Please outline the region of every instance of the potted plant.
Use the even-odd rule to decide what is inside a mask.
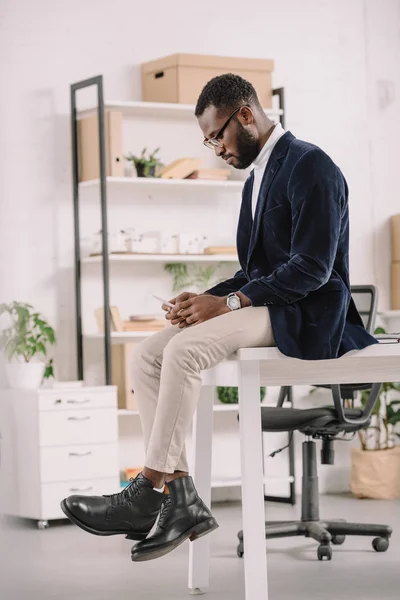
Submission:
[[[156,155],[159,153],[160,148],[156,148],[152,153],[146,156],[147,148],[144,148],[140,156],[137,156],[130,153],[125,157],[127,161],[132,163],[134,165],[138,177],[156,177],[156,171],[157,167],[161,167],[162,163]]]
[[[226,404],[238,404],[238,387],[221,386],[217,386],[217,396],[220,402]],[[260,401],[262,402],[265,397],[266,391],[266,387],[260,387]]]
[[[24,389],[38,389],[43,379],[54,376],[52,359],[46,361],[49,346],[55,344],[55,332],[39,312],[35,311],[31,305],[18,302],[12,302],[8,304],[0,304],[0,317],[4,325],[0,330],[0,346],[3,350],[7,361],[5,368],[9,385],[13,388]]]
[[[400,418],[400,400],[398,396],[393,397],[393,393],[400,394],[400,383],[383,383],[374,411],[370,427],[358,431],[361,448],[352,448],[351,489],[355,496],[365,498],[391,499],[400,497],[400,446],[396,446],[396,441],[400,436],[399,428]],[[364,407],[368,399],[369,392],[361,392],[361,403]],[[386,333],[380,327],[375,333]]]

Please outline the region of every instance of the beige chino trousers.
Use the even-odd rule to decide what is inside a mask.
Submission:
[[[168,324],[165,329],[140,342],[133,350],[131,364],[132,381],[142,426],[146,453],[145,466],[164,473],[172,473],[176,470],[189,471],[185,448],[185,441],[190,429],[201,389],[201,371],[214,366],[240,348],[247,347],[266,347],[275,345],[268,308],[251,306],[218,316],[200,324],[181,329],[176,325]]]

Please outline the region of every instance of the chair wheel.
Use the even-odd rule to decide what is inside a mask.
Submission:
[[[237,556],[240,558],[242,558],[244,554],[244,551],[243,544],[238,544],[237,549]]]
[[[346,536],[344,535],[333,535],[331,540],[332,544],[337,545],[342,545],[344,542],[346,538]]]
[[[332,550],[330,546],[328,545],[321,544],[318,548],[317,553],[318,559],[321,561],[325,559],[329,562],[332,558]]]
[[[376,552],[384,552],[388,549],[389,545],[389,541],[387,538],[381,537],[377,537],[373,539],[372,544],[373,547]]]

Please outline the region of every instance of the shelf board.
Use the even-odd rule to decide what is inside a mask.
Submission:
[[[239,408],[239,404],[222,404],[217,403],[213,405],[213,412],[238,412]],[[120,416],[135,416],[139,414],[137,410],[119,409],[117,414]],[[263,403],[262,406],[276,407],[276,404],[269,404]]]
[[[378,312],[378,315],[385,317],[390,317],[388,318],[395,317],[400,317],[400,309],[391,309],[393,310],[381,311],[383,312]]]
[[[109,254],[109,263],[145,262],[172,263],[204,262],[202,263],[223,262],[238,262],[238,259],[236,255],[226,254],[219,254],[211,255],[203,254],[199,255],[185,254],[180,255],[176,254]],[[84,257],[81,262],[84,264],[98,264],[102,262],[102,256],[100,255]]]
[[[214,412],[238,412],[238,404],[214,404],[213,408]],[[121,416],[136,416],[140,414],[137,410],[119,409],[118,410],[118,415]]]
[[[105,102],[105,109],[121,111],[125,117],[178,118],[190,118],[195,119],[195,105],[188,104],[162,103],[138,101],[122,101],[113,100]],[[283,114],[282,109],[263,109],[268,116],[276,118]],[[78,112],[78,118],[82,118],[95,113],[97,109],[92,107]]]
[[[127,332],[123,331],[121,332],[111,332],[111,343],[115,344],[119,344],[128,343],[134,339],[142,339],[150,336],[157,332],[153,331],[131,331]],[[91,334],[85,334],[83,338],[89,339],[100,340],[104,339],[104,333],[93,333]]]
[[[242,483],[241,478],[237,477],[238,478],[226,478],[216,479],[212,480],[211,487],[214,488],[239,487],[241,487]],[[294,482],[294,476],[287,476],[285,477],[264,477],[263,483],[268,485],[268,484],[280,482],[286,482],[290,483]]]
[[[114,185],[130,186],[139,189],[147,191],[152,191],[172,189],[177,190],[181,189],[186,191],[206,188],[222,191],[241,191],[243,187],[244,182],[240,180],[207,180],[185,179],[169,179],[155,178],[133,177],[106,177],[107,183]],[[101,180],[95,179],[86,181],[80,183],[80,187],[85,188],[91,188],[99,186]]]

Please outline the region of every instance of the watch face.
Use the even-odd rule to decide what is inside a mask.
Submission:
[[[232,296],[228,298],[228,304],[230,308],[234,310],[240,308],[240,301],[237,297],[233,296]]]

